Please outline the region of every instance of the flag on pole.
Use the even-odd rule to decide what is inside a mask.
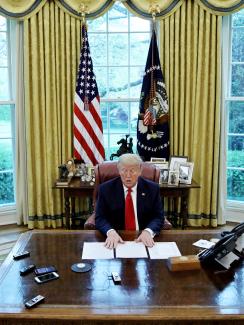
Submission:
[[[96,80],[93,71],[93,67],[88,40],[87,29],[86,25],[82,24],[82,45],[78,72],[76,86],[74,105],[74,157],[79,160],[83,160],[87,164],[95,165],[101,162],[105,159],[105,154],[103,144],[103,133],[102,122],[100,114],[100,100]]]
[[[137,151],[144,161],[150,161],[151,157],[157,157],[169,159],[169,127],[168,100],[166,92],[164,80],[161,68],[155,31],[153,31],[144,74],[139,107],[139,113],[137,127]]]

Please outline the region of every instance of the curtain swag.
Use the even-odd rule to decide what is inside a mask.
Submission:
[[[26,19],[38,12],[43,7],[47,1],[56,3],[58,7],[64,10],[64,11],[77,18],[82,18],[79,12],[79,8],[82,2],[87,6],[89,13],[85,16],[89,19],[93,19],[102,15],[114,4],[115,0],[40,0],[19,0],[18,2],[15,0],[1,0],[0,10],[0,14],[10,18],[19,19]],[[149,0],[121,0],[130,11],[143,18],[151,18],[151,14],[149,13],[152,3],[156,6],[157,11],[156,18],[165,18],[174,13],[183,3],[189,0],[168,0],[164,1],[156,0],[155,1]],[[220,0],[195,0],[204,10],[217,15],[226,15],[244,8],[244,0],[228,0],[224,1]]]

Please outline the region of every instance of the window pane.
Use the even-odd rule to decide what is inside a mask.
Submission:
[[[12,110],[13,106],[9,105],[0,105],[0,138],[11,138],[12,136]]]
[[[149,41],[150,35],[151,34],[133,33],[131,34],[130,35],[130,50],[131,60],[130,58],[131,65],[141,65],[145,67],[148,51],[150,40]]]
[[[233,133],[244,134],[244,102],[238,101],[228,102],[229,121],[229,133]]]
[[[128,133],[128,103],[124,103],[114,102],[113,103],[109,103],[110,124],[110,128],[111,132],[123,133],[122,132]]]
[[[4,204],[8,204],[15,203],[14,196],[14,188],[13,173],[11,172],[7,172],[3,173],[0,173],[0,205]]]
[[[98,88],[99,93],[100,97],[106,97],[107,95],[107,71],[106,67],[101,68],[97,67],[94,67],[94,71]]]
[[[130,28],[131,32],[149,32],[150,30],[150,21],[145,19],[142,19],[138,17],[133,15],[134,14],[130,14]]]
[[[7,29],[7,22],[5,17],[0,16],[0,31],[6,31]]]
[[[108,80],[109,86],[109,97],[112,98],[123,98],[128,97],[128,68],[124,68],[118,67],[116,68],[109,68],[109,82]]]
[[[242,28],[234,28],[233,30],[232,51],[232,62],[243,62],[244,60],[244,27]]]
[[[126,8],[122,5],[115,3],[112,8],[108,13],[108,20],[109,18],[108,25],[108,31],[111,32],[127,32],[128,30],[128,12]]]
[[[0,66],[5,66],[6,68],[7,64],[7,48],[6,33],[4,32],[0,32]]]
[[[12,172],[13,166],[13,155],[12,140],[10,139],[0,139],[0,171],[11,170]]]
[[[244,96],[244,86],[243,88],[244,82],[244,64],[233,64],[232,67],[232,84],[231,95],[234,96]]]
[[[143,77],[144,71],[144,67],[131,67],[130,72],[130,97],[133,98],[140,98],[140,94],[141,90]]]
[[[235,26],[244,26],[244,10],[242,10],[236,13],[232,16],[232,25]]]
[[[244,134],[243,136],[239,136],[231,135],[233,136],[228,136],[228,149],[227,166],[230,167],[243,167],[244,169]]]
[[[102,32],[106,32],[106,15],[105,15],[98,18],[88,21],[88,33],[91,32],[95,32],[99,31]],[[88,37],[90,37],[89,35]]]
[[[106,66],[107,64],[107,38],[106,34],[94,34],[90,33],[88,37],[89,37],[89,41],[91,57],[93,62],[94,67],[95,66]]]
[[[9,98],[8,78],[8,69],[6,68],[1,68],[0,66],[0,100],[8,100]]]
[[[109,42],[108,40],[109,48],[109,65],[111,66],[115,66],[128,65],[128,34],[122,34],[112,33],[114,34],[109,34]]]
[[[244,170],[236,170],[228,169],[227,172],[227,199],[229,200],[244,201],[244,185],[243,187],[244,181]]]
[[[131,132],[136,132],[137,130],[137,124],[139,109],[139,102],[132,102],[130,108],[131,106]]]

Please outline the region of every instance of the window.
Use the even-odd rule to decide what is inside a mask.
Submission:
[[[226,150],[226,159],[225,178],[227,182],[226,199],[226,205],[227,209],[238,210],[243,212],[244,206],[244,9],[228,17],[224,17],[224,21],[223,28],[228,32],[223,34],[223,70],[225,87],[224,88],[225,126]]]
[[[119,145],[116,143],[128,133],[133,139],[133,151],[136,152],[136,138],[137,118],[139,110],[139,101],[143,75],[151,36],[150,27],[150,21],[141,19],[128,12],[128,11],[121,3],[115,3],[111,9],[106,14],[99,18],[89,22],[88,33],[91,54],[99,92],[101,99],[101,112],[103,124],[104,136],[104,143],[106,155],[106,159],[110,160],[110,155],[118,150]]]
[[[15,51],[11,49],[12,43],[11,39],[14,35],[14,23],[1,16],[0,17],[0,211],[5,210],[15,204],[15,172],[14,174],[15,166],[14,162],[15,134],[15,107],[13,82],[13,75],[15,71],[14,66],[14,61],[12,55]]]

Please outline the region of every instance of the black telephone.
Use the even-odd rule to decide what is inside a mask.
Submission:
[[[221,233],[222,238],[212,247],[201,252],[198,255],[200,262],[204,265],[208,265],[212,264],[216,261],[219,260],[231,252],[235,251],[234,252],[237,256],[242,257],[244,257],[235,250],[237,240],[244,232],[244,222],[240,224],[239,224],[230,231],[225,231]]]
[[[236,226],[230,231],[223,231],[221,234],[222,237],[224,237],[229,234],[234,234],[236,235],[236,239],[241,236],[244,232],[244,222],[241,223]]]

